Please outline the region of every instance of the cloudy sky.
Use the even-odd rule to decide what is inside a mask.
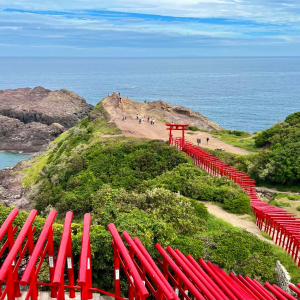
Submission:
[[[102,57],[184,57],[207,56],[295,56],[300,55],[300,0],[46,0],[0,0],[0,56],[59,56]]]

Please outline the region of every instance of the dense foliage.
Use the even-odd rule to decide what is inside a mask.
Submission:
[[[210,151],[215,155],[230,165],[232,165],[246,172],[260,184],[266,184],[288,186],[297,186],[300,182],[300,132],[299,113],[295,113],[287,117],[286,122],[279,123],[260,133],[254,138],[257,147],[263,147],[268,148],[249,155],[236,155],[229,153],[222,153],[215,151]]]
[[[224,209],[228,211],[240,214],[249,213],[251,210],[249,198],[242,189],[241,189],[232,181],[227,181],[223,178],[213,177],[200,169],[189,164],[182,164],[169,171],[164,173],[154,179],[144,182],[136,190],[143,191],[157,187],[162,187],[174,192],[178,191],[185,196],[193,199],[205,201],[211,201],[221,203]]]
[[[43,211],[49,206],[57,208],[60,214],[64,214],[67,210],[71,210],[77,215],[82,215],[86,212],[91,211],[91,200],[99,188],[105,184],[109,184],[115,188],[124,188],[127,190],[132,190],[145,180],[154,178],[164,172],[172,169],[179,164],[189,161],[185,155],[168,146],[164,142],[156,141],[127,141],[122,138],[118,138],[113,140],[107,139],[86,149],[80,145],[73,149],[72,146],[76,137],[72,135],[59,145],[56,153],[50,155],[48,159],[47,165],[43,168],[39,178],[36,183],[36,189],[33,193],[33,199],[38,210]]]

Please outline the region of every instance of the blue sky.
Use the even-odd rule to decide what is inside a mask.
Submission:
[[[0,0],[0,56],[47,56],[88,57],[184,57],[207,56],[296,56],[300,55],[300,0],[117,0],[82,0],[78,1],[64,0],[52,0],[48,1],[32,0]]]

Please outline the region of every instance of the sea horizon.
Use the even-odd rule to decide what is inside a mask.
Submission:
[[[93,57],[0,57],[0,90],[40,86],[53,90],[65,89],[70,90],[85,98],[88,103],[95,105],[109,93],[116,91],[127,97],[139,102],[160,100],[176,105],[181,105],[199,112],[210,120],[218,124],[226,129],[241,130],[251,133],[263,130],[284,119],[290,114],[300,110],[300,56],[247,56],[231,57],[182,57],[178,58],[170,57],[149,58],[131,57],[115,58],[101,57],[97,58]]]

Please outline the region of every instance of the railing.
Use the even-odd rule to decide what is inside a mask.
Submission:
[[[21,297],[20,289],[18,281],[18,269],[23,258],[28,248],[29,255],[31,255],[34,247],[33,238],[34,228],[32,228],[32,224],[37,214],[37,210],[32,210],[29,215],[17,238],[9,252],[4,262],[1,267],[0,272],[0,284],[6,280],[6,286],[0,298],[1,300],[5,299],[6,295],[9,300],[13,300],[17,297]],[[24,247],[22,249],[22,245],[27,237],[27,240]],[[18,253],[18,258],[16,257]]]
[[[146,249],[141,242],[138,237],[135,237],[133,240],[136,245],[143,255],[148,262],[155,271],[156,273],[172,295],[173,295],[174,299],[177,299],[178,297],[178,296],[173,289],[156,264]]]
[[[290,293],[273,284],[266,283],[262,286],[258,281],[239,275],[227,274],[218,267],[201,259],[197,261],[190,255],[185,256],[177,249],[167,248],[168,253],[157,243],[156,248],[161,255],[163,260],[158,260],[157,266],[141,242],[136,236],[133,240],[127,232],[122,233],[128,244],[128,250],[113,223],[108,226],[113,238],[115,275],[115,295],[92,286],[92,279],[90,235],[91,216],[87,213],[84,218],[78,282],[78,286],[74,285],[74,268],[72,258],[71,227],[72,213],[67,213],[56,263],[53,242],[53,224],[57,211],[51,211],[45,223],[35,246],[33,244],[33,237],[34,229],[32,225],[36,215],[36,210],[30,213],[14,243],[14,235],[16,228],[13,223],[18,211],[14,209],[0,228],[1,256],[9,250],[0,270],[1,283],[7,284],[0,298],[12,300],[21,295],[19,283],[28,287],[25,298],[34,300],[39,299],[38,290],[39,285],[49,287],[51,298],[63,300],[65,296],[65,289],[69,289],[71,298],[75,298],[75,289],[81,291],[80,300],[92,299],[92,292],[99,292],[118,299],[127,300],[120,296],[120,266],[122,267],[129,284],[129,292],[128,299],[133,300],[146,299],[149,295],[147,288],[156,299],[164,300],[181,299],[191,300],[224,299],[272,299],[295,299]],[[40,268],[47,253],[49,258],[49,273],[50,283],[37,281]],[[19,268],[21,261],[26,262],[27,257],[23,256],[28,249],[30,257],[20,282],[18,278],[18,271],[22,273],[22,268]],[[300,296],[300,284],[290,285],[290,289]],[[64,271],[66,263],[68,268],[69,284],[64,283]],[[6,240],[2,239],[7,235]]]
[[[93,295],[90,289],[92,288],[92,273],[91,260],[90,237],[90,236],[91,215],[87,213],[84,217],[84,221],[82,239],[80,262],[79,272],[78,283],[81,288],[81,299],[85,300],[89,299],[93,299]]]
[[[4,253],[6,249],[11,250],[14,244],[14,235],[17,229],[17,225],[14,228],[12,224],[14,220],[18,213],[18,209],[14,208],[11,212],[2,225],[0,229],[0,243],[6,234],[6,240],[4,241],[2,246],[0,250],[0,259]],[[1,281],[0,283],[0,298],[2,294],[1,285]]]
[[[194,298],[201,300],[205,300],[204,296],[200,292],[184,273],[170,257],[160,244],[156,244],[156,248],[163,258],[162,262],[159,258],[158,261],[159,264],[163,270],[163,274],[168,281],[169,279],[172,283],[176,294],[179,295],[180,292],[183,300],[184,299],[190,300]],[[169,267],[173,270],[175,276],[169,271]],[[188,291],[190,291],[193,296],[189,298]]]
[[[53,238],[53,234],[54,230],[52,226],[54,221],[57,214],[56,210],[52,210],[49,214],[41,232],[41,233],[34,249],[23,274],[20,284],[24,286],[30,284],[27,294],[26,298],[27,300],[30,296],[32,300],[38,300],[38,287],[37,278],[45,257],[48,252],[49,266],[49,275],[51,287],[51,298],[57,297],[56,288],[52,286],[53,282],[54,270],[55,266],[54,253]],[[36,264],[40,256],[40,260],[36,269]],[[44,245],[47,240],[46,246]]]
[[[65,294],[64,287],[65,289],[64,276],[64,270],[67,261],[68,278],[69,282],[69,298],[75,298],[75,289],[73,261],[72,249],[71,230],[71,225],[73,214],[72,212],[67,212],[64,224],[62,236],[61,240],[55,268],[53,280],[53,285],[58,287],[57,299],[61,300],[65,300]]]
[[[172,300],[174,299],[179,300],[179,298],[174,292],[167,281],[164,279],[161,273],[157,268],[153,268],[151,264],[147,260],[130,236],[127,232],[123,232],[123,236],[127,242],[129,246],[129,253],[131,257],[135,263],[135,265],[147,287],[148,287],[156,299],[163,300],[163,299]],[[138,263],[135,262],[135,259],[138,259]],[[154,285],[156,288],[155,290]]]
[[[138,272],[132,259],[129,254],[129,253],[122,240],[114,224],[112,223],[107,226],[113,238],[114,256],[114,261],[115,283],[115,294],[119,297],[121,296],[120,281],[120,264],[128,280],[129,284],[129,294],[128,299],[146,299],[149,295],[149,293],[144,285],[143,281]]]

